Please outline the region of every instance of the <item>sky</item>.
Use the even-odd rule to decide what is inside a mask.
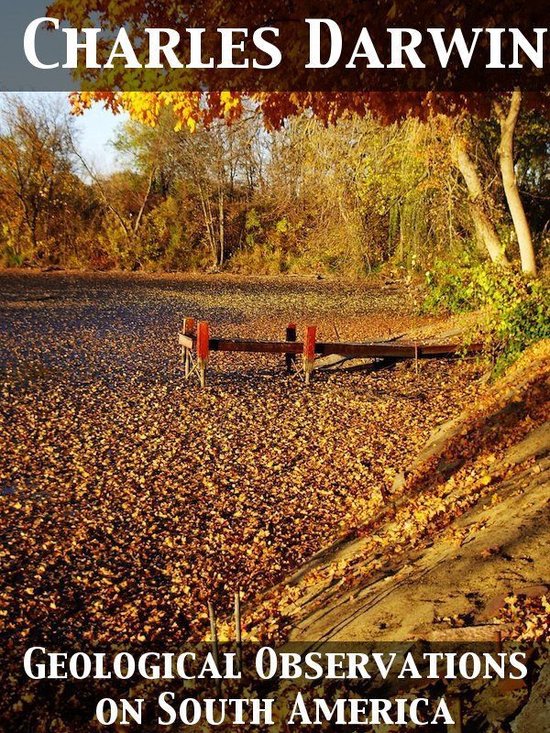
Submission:
[[[115,115],[105,109],[100,105],[94,105],[91,110],[74,119],[77,136],[80,151],[86,160],[97,172],[108,173],[124,167],[124,162],[119,160],[116,152],[111,143],[116,138],[117,130],[127,117],[123,114]],[[70,110],[67,92],[34,92],[17,94],[24,99],[38,103],[45,98],[56,100]],[[2,104],[0,97],[0,109]]]
[[[107,173],[118,169],[124,166],[123,162],[117,160],[117,152],[111,144],[116,137],[117,129],[127,118],[123,115],[115,115],[100,105],[96,105],[76,119],[75,124],[79,134],[80,149],[86,160],[91,162],[96,170]]]

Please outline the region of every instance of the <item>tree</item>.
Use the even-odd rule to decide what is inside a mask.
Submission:
[[[98,173],[79,150],[73,138],[71,138],[71,145],[74,155],[80,162],[83,173],[93,182],[93,188],[105,209],[109,212],[124,240],[123,252],[117,253],[124,258],[134,260],[133,265],[139,264],[139,255],[138,238],[146,210],[151,198],[153,187],[158,170],[158,145],[153,144],[154,137],[140,130],[140,134],[147,139],[149,145],[143,146],[142,154],[135,159],[137,170],[128,170],[105,175]],[[127,136],[121,135],[115,144],[121,154],[128,154],[130,146]],[[147,148],[147,154],[143,153]]]
[[[454,134],[451,140],[452,157],[461,173],[466,184],[469,196],[469,208],[471,217],[479,242],[484,245],[492,262],[499,264],[507,265],[508,261],[504,251],[504,246],[499,237],[490,213],[491,204],[483,187],[478,169],[469,152],[469,144],[468,137],[463,134]]]
[[[250,198],[261,175],[263,165],[258,117],[253,112],[229,126],[215,120],[207,127],[200,124],[193,133],[187,128],[177,129],[177,121],[171,113],[159,120],[159,127],[151,136],[163,150],[157,152],[156,158],[159,171],[166,181],[186,181],[188,185],[188,195],[196,199],[199,204],[206,241],[211,254],[211,263],[214,268],[223,267],[228,253],[227,228],[232,207],[239,201]],[[141,154],[139,140],[133,139],[138,148],[138,158]]]
[[[535,275],[536,267],[531,234],[517,185],[513,145],[522,96],[518,89],[509,96],[491,90],[475,93],[419,91],[381,92],[254,92],[251,97],[261,110],[268,128],[279,128],[285,119],[309,110],[323,122],[330,123],[354,113],[363,116],[368,112],[388,123],[410,116],[425,120],[431,115],[442,114],[458,121],[453,147],[454,157],[470,193],[470,211],[477,235],[492,260],[506,263],[504,248],[496,229],[484,184],[477,170],[468,139],[463,134],[463,120],[469,116],[488,118],[496,113],[501,124],[501,135],[498,147],[502,181],[515,231],[524,271]],[[178,29],[183,39],[189,27],[217,28],[221,16],[227,25],[255,27],[277,23],[298,27],[311,9],[306,0],[273,0],[269,5],[216,0],[209,3],[191,3],[183,15],[177,3],[131,3],[83,0],[77,4],[68,0],[53,0],[50,12],[80,28],[98,19],[102,27],[112,31],[123,25],[128,29],[141,58],[146,54],[147,42],[144,29],[150,27]],[[377,38],[387,37],[386,26],[464,27],[469,28],[537,28],[543,24],[545,5],[538,0],[522,6],[514,1],[466,3],[452,0],[425,0],[420,7],[416,0],[375,0],[367,4],[344,0],[337,5],[327,4],[327,14],[336,19],[346,31],[367,26]],[[135,119],[154,125],[165,107],[173,109],[178,125],[193,130],[199,121],[209,123],[218,117],[232,123],[244,110],[242,93],[222,91],[212,93],[159,91],[145,94],[131,93],[88,92],[74,97],[76,111],[82,111],[95,100],[102,100],[114,110],[125,108]],[[460,84],[460,66],[453,66],[454,54],[437,89],[471,88]],[[125,82],[135,83],[135,73],[118,68],[102,81],[113,88],[126,88]],[[299,56],[300,34],[286,30],[286,59]],[[548,108],[548,94],[523,95],[524,106]],[[288,89],[288,69],[282,63],[269,88]],[[461,81],[475,82],[476,70],[483,74],[484,67],[473,63]],[[202,90],[210,72],[198,72],[193,88]],[[205,34],[208,42],[204,52],[208,55],[216,43],[215,34]],[[235,76],[221,89],[239,89],[239,71]],[[93,83],[94,70],[78,70],[82,78]],[[315,4],[315,16],[322,5]],[[301,89],[312,86],[302,82]],[[159,86],[166,80],[160,77]]]
[[[23,244],[28,236],[31,247],[30,255],[42,258],[48,249],[50,238],[59,236],[59,218],[64,217],[67,209],[67,195],[71,186],[76,184],[74,173],[74,161],[71,151],[71,119],[61,107],[52,103],[36,104],[27,103],[19,97],[6,95],[3,100],[1,115],[0,142],[0,188],[15,204],[18,224],[12,220],[12,227],[18,232],[13,241],[16,252],[21,256]]]
[[[514,135],[520,111],[521,101],[521,93],[518,89],[512,93],[507,112],[500,100],[495,101],[495,109],[500,124],[501,136],[498,151],[503,184],[505,193],[517,236],[523,272],[536,275],[536,264],[531,232],[522,201],[518,189],[514,157]]]

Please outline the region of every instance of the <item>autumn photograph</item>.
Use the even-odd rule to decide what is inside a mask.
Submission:
[[[369,12],[393,33],[388,44],[345,21],[307,22],[303,38],[283,44],[288,7],[265,8],[245,41],[199,29],[237,24],[237,14],[256,12],[233,3],[191,3],[186,15],[169,3],[55,2],[33,2],[18,22],[18,53],[42,85],[5,67],[0,103],[0,733],[84,733],[88,731],[279,730],[305,730],[430,731],[462,733],[542,733],[548,723],[548,620],[550,296],[550,101],[543,72],[520,83],[524,67],[542,68],[543,34],[510,33],[508,39],[478,29],[453,51],[455,60],[471,53],[469,73],[429,86],[419,71],[443,53],[437,31],[396,36],[395,26],[409,18],[415,3],[376,1]],[[246,677],[246,662],[264,645],[298,654],[326,648],[349,659],[365,648],[390,654],[438,652],[446,670],[389,679],[379,669],[367,687],[345,680],[285,682],[270,725],[252,705],[253,695],[275,696],[274,684]],[[197,700],[252,701],[242,722],[224,708],[219,720],[192,721],[166,704],[162,719],[147,708],[155,677],[105,673],[115,654],[155,654],[169,680],[175,655],[185,648],[194,660],[203,650],[218,665],[231,649],[240,675],[203,682],[172,682],[178,700],[191,683]],[[302,706],[325,695],[396,700],[359,723],[348,710],[292,708],[298,689]],[[460,657],[523,660],[520,675],[499,679],[494,666],[467,673]],[[97,699],[145,699],[142,719],[121,707],[101,718]],[[392,88],[341,73],[366,61],[379,75],[388,66]],[[463,3],[426,5],[464,24]],[[483,21],[492,29],[512,25],[505,4]],[[296,75],[305,40],[318,39],[304,76]],[[413,68],[408,86],[398,87],[398,57]],[[434,714],[433,701],[446,698],[453,720]],[[496,74],[485,90],[479,82],[482,62]],[[254,41],[244,82],[236,57],[248,51]],[[220,68],[218,88],[204,87],[207,74]],[[163,75],[161,57],[184,76]],[[429,711],[416,713],[417,697],[429,701]]]

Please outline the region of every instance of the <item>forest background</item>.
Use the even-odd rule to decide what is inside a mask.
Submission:
[[[0,254],[2,265],[161,271],[226,270],[258,274],[299,273],[362,277],[383,267],[424,273],[440,261],[483,261],[495,257],[486,247],[478,212],[496,232],[503,257],[519,261],[518,239],[500,172],[501,129],[498,118],[481,119],[466,114],[455,120],[441,114],[422,122],[412,118],[388,126],[370,116],[348,115],[329,125],[308,112],[287,119],[279,130],[266,130],[260,111],[251,104],[233,125],[219,119],[193,129],[179,125],[168,109],[154,128],[132,121],[124,124],[115,143],[122,169],[108,174],[98,173],[80,151],[74,122],[65,105],[50,99],[28,101],[16,95],[5,95],[0,126]],[[550,194],[549,121],[542,113],[520,110],[514,133],[514,172],[539,266],[544,266],[550,240]],[[457,138],[464,148],[458,153]]]

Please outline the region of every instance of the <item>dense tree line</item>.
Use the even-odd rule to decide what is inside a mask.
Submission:
[[[153,128],[134,122],[125,123],[115,144],[127,165],[123,172],[99,175],[80,152],[70,116],[54,104],[31,104],[10,95],[3,99],[0,132],[0,253],[4,266],[22,265],[165,270],[217,269],[264,273],[289,272],[366,274],[385,264],[409,270],[430,268],[436,260],[495,258],[491,242],[506,260],[519,260],[517,214],[505,189],[511,174],[526,215],[526,224],[540,262],[548,241],[550,187],[547,119],[535,111],[523,111],[515,122],[512,169],[502,158],[502,141],[511,112],[490,120],[436,116],[422,122],[411,118],[388,126],[368,116],[345,115],[329,127],[308,112],[290,118],[276,131],[267,131],[256,108],[251,103],[231,126],[222,120],[190,129],[167,109]]]

